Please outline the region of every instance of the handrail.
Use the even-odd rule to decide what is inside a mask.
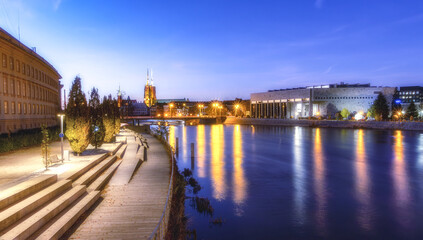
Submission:
[[[160,239],[164,239],[166,233],[168,220],[170,211],[170,207],[167,206],[170,205],[170,204],[172,197],[173,182],[174,166],[174,152],[172,148],[168,142],[164,140],[162,136],[155,135],[165,146],[170,152],[171,158],[171,166],[172,164],[171,173],[167,197],[163,212],[161,217],[157,225],[152,233],[149,237],[148,239],[151,240]]]

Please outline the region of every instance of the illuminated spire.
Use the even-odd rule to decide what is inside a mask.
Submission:
[[[149,83],[149,68],[147,68],[147,82],[146,84],[148,87]]]
[[[152,86],[154,86],[153,73],[153,72],[150,68],[151,85]]]
[[[119,84],[118,96],[119,96],[123,95],[121,93],[120,85]]]

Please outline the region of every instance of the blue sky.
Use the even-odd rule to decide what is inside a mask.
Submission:
[[[126,94],[139,100],[143,97],[143,89],[147,67],[153,68],[158,98],[176,98],[187,97],[193,100],[248,98],[250,93],[283,88],[341,82],[392,86],[423,85],[423,0],[358,0],[226,1],[222,0],[170,1],[145,1],[125,0],[121,1],[67,0],[0,0],[0,26],[18,38],[18,25],[20,25],[20,40],[29,47],[37,46],[37,52],[53,64],[63,77],[62,82],[68,90],[73,79],[78,74],[82,77],[84,91],[88,92],[93,86],[99,87],[100,94],[116,94],[119,85]]]

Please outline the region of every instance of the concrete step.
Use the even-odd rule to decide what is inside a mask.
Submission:
[[[125,153],[127,146],[127,144],[124,144],[119,150],[116,154],[116,156],[119,158],[117,159],[122,159]]]
[[[31,179],[14,186],[5,190],[0,192],[0,210],[5,208],[22,200],[27,197],[56,182],[57,180],[57,174],[45,174],[47,175],[42,175]]]
[[[116,154],[116,153],[121,147],[124,143],[122,142],[120,142],[118,146],[111,152],[110,153],[111,156]]]
[[[6,233],[0,237],[2,239],[26,239],[36,232],[36,231],[42,227],[49,221],[66,208],[86,192],[86,187],[82,185],[73,187],[73,188],[41,209],[31,216],[22,222],[15,226]]]
[[[99,199],[100,195],[100,191],[94,191],[85,196],[67,211],[58,219],[53,223],[39,235],[38,235],[36,239],[59,239],[78,219],[81,215],[85,212]]]
[[[74,173],[70,176],[65,179],[70,180],[74,181],[84,174],[99,163],[111,155],[109,153],[105,153],[98,158],[97,159],[90,162],[79,170]]]
[[[128,153],[126,155],[125,153],[125,158],[123,159],[121,164],[117,170],[116,173],[111,180],[109,184],[112,185],[124,185],[128,184],[132,177],[134,173],[139,166],[142,161],[140,161],[140,155],[137,155],[136,152],[138,145],[139,144],[137,144],[133,143],[129,144],[127,149]]]
[[[7,208],[0,213],[0,232],[2,231],[28,214],[32,212],[44,204],[48,202],[62,193],[68,189],[72,187],[72,182],[69,180],[62,180],[50,186],[27,198],[18,203]]]
[[[115,161],[117,157],[115,156],[110,156],[92,168],[74,182],[74,185],[88,185],[96,178],[106,169],[115,162]]]
[[[118,160],[110,167],[100,176],[91,184],[89,185],[88,190],[89,192],[94,191],[101,191],[108,182],[113,175],[117,168],[118,168],[122,161],[120,160]]]

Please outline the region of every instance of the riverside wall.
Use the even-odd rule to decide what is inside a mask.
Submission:
[[[294,126],[313,127],[336,128],[349,128],[356,129],[360,128],[365,129],[372,129],[395,130],[404,130],[423,131],[423,122],[408,122],[374,121],[348,121],[326,120],[305,120],[283,119],[266,119],[244,118],[240,118],[230,117],[232,118],[227,118],[224,124],[256,125],[279,126]]]

